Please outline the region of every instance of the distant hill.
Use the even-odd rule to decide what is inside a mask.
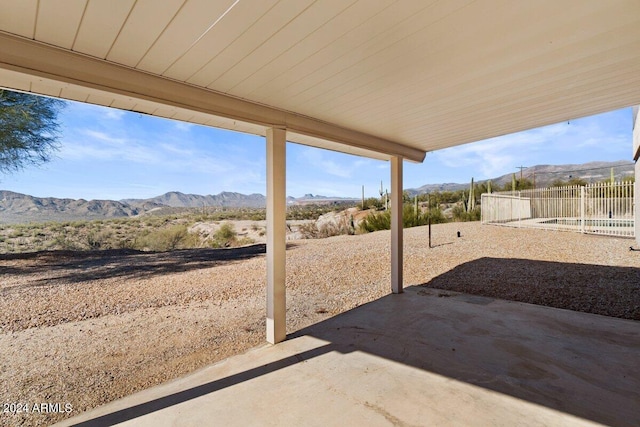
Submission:
[[[129,199],[121,200],[121,202],[131,205],[139,205],[142,203],[154,203],[160,205],[171,207],[188,207],[193,208],[200,207],[236,207],[259,208],[266,206],[266,199],[264,195],[256,194],[245,195],[240,193],[232,192],[223,192],[217,195],[206,195],[206,196],[191,194],[186,194],[174,191],[149,199]]]
[[[262,208],[266,206],[266,197],[260,193],[247,195],[234,192],[223,192],[217,195],[196,195],[172,191],[159,196],[147,199],[126,199],[118,201],[108,200],[61,199],[52,197],[40,198],[13,192],[0,190],[0,224],[35,222],[101,219],[136,216],[155,211],[163,212],[170,209],[211,207]],[[535,171],[537,188],[548,186],[556,179],[566,181],[572,178],[581,178],[589,182],[609,179],[612,166],[616,180],[634,174],[633,164],[626,161],[617,162],[592,162],[584,164],[556,165],[538,165],[523,170],[523,176],[532,180]],[[287,197],[287,204],[292,205],[321,204],[357,201],[360,199],[333,197],[308,194],[299,198]],[[470,182],[462,183],[428,184],[414,189],[407,190],[411,195],[428,193],[436,191],[453,191],[468,188]],[[513,174],[509,173],[491,180],[494,190],[511,182]]]
[[[550,186],[554,180],[558,180],[567,181],[573,178],[581,178],[588,182],[596,182],[609,179],[611,168],[614,168],[614,178],[618,180],[634,174],[634,164],[628,161],[617,161],[613,162],[592,162],[581,164],[549,165],[538,165],[527,168],[523,170],[523,178],[533,181],[535,176],[536,188],[542,188]],[[471,177],[469,177],[469,182],[465,183],[428,184],[417,188],[405,190],[412,195],[428,193],[439,191],[455,191],[469,188]],[[511,183],[513,174],[510,173],[491,179],[492,188],[496,189]],[[520,172],[515,172],[516,178],[520,178]],[[476,183],[483,183],[489,180],[481,180]]]
[[[24,223],[33,222],[86,220],[131,217],[156,211],[160,213],[170,213],[176,209],[189,208],[215,207],[242,208],[263,208],[267,205],[265,196],[260,194],[253,194],[247,195],[234,192],[223,192],[217,195],[206,195],[186,194],[174,191],[155,197],[147,199],[126,199],[118,201],[106,200],[65,199],[49,197],[43,198],[7,191],[0,191],[0,224]],[[333,198],[308,194],[301,198],[287,197],[287,203],[291,205],[320,204],[344,201],[351,201],[356,199]]]
[[[91,219],[112,218],[134,216],[141,212],[142,207],[134,207],[125,203],[109,200],[62,199],[49,197],[45,198],[40,198],[13,192],[0,190],[0,223],[14,223],[56,221],[67,221]],[[143,208],[148,210],[158,206],[148,204]]]

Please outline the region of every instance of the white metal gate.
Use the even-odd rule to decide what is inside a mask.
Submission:
[[[482,224],[499,224],[509,226],[573,231],[588,233],[629,237],[634,237],[634,182],[604,182],[581,186],[572,186],[483,194],[481,201]]]

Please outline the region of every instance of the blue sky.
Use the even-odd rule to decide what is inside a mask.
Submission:
[[[69,102],[59,117],[62,126],[61,145],[53,160],[47,164],[0,177],[0,189],[44,197],[59,197],[93,199],[149,198],[171,191],[199,194],[217,194],[223,191],[265,194],[265,138],[74,102]],[[631,109],[616,111],[429,153],[422,165],[405,162],[404,188],[412,188],[431,183],[456,182],[467,183],[473,176],[477,181],[517,171],[516,166],[523,165],[581,163],[598,160],[602,161],[631,160],[632,142]],[[389,162],[366,159],[294,144],[287,144],[287,194],[296,197],[309,193],[331,196],[359,197],[364,184],[366,196],[377,196],[381,181],[389,188]]]

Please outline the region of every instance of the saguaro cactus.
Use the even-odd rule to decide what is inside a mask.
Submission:
[[[474,182],[474,178],[472,177],[470,186],[469,197],[467,205],[467,212],[472,212],[475,208],[475,195]]]

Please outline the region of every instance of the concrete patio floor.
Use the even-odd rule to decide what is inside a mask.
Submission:
[[[417,287],[408,287],[403,295],[390,295],[290,335],[286,341],[275,346],[266,345],[208,367],[187,376],[141,392],[64,421],[59,426],[78,425],[192,426],[211,425],[361,425],[374,426],[397,425],[468,425],[489,426],[589,425],[640,426],[640,322]]]

